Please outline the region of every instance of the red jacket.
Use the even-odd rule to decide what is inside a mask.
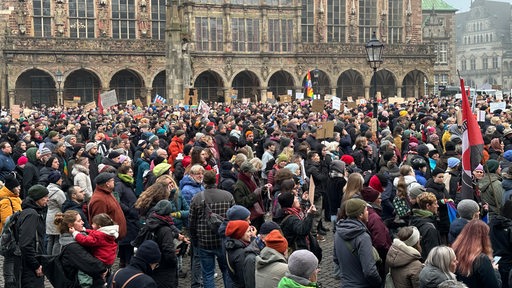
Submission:
[[[105,213],[109,215],[116,224],[119,225],[119,239],[117,240],[122,240],[126,235],[127,229],[125,216],[119,203],[115,198],[112,193],[112,191],[108,191],[102,187],[102,185],[97,185],[89,203],[89,207],[88,211],[89,215],[89,223],[92,223],[92,218],[96,215],[101,213]]]
[[[168,151],[169,155],[167,163],[173,165],[173,164],[179,153],[183,153],[184,145],[183,141],[180,137],[174,136],[171,141],[171,142],[168,147]],[[172,171],[174,171],[174,167],[173,166]]]
[[[93,256],[101,261],[106,265],[112,265],[115,261],[116,256],[117,252],[117,246],[116,239],[118,235],[119,225],[113,225],[109,226],[102,227],[97,230],[93,230],[87,229],[86,232],[89,235],[85,235],[81,233],[76,233],[75,239],[81,246],[86,247],[90,247],[92,252]]]

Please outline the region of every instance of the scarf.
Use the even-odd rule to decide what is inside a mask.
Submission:
[[[118,175],[117,175],[121,181],[122,181],[131,185],[133,185],[134,181],[134,178],[133,177],[126,174],[118,173]]]
[[[174,225],[174,223],[172,217],[169,215],[165,215],[165,216],[157,214],[158,213],[153,212],[151,216],[162,221],[170,225],[170,226]]]
[[[255,192],[254,191],[257,187],[256,183],[254,181],[251,176],[248,176],[244,173],[239,173],[238,178],[240,180],[246,185],[251,192]]]
[[[292,207],[288,208],[285,208],[283,209],[284,213],[290,215],[294,215],[298,217],[301,221],[304,218],[300,209],[301,208],[297,208]]]

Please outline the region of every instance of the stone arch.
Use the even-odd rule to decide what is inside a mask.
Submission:
[[[141,101],[145,102],[145,95],[143,95],[144,81],[143,77],[136,71],[132,69],[122,69],[124,70],[117,71],[112,77],[109,84],[109,90],[115,89],[116,91],[117,99],[119,103],[125,103],[129,100],[141,99]]]
[[[237,90],[237,99],[240,100],[243,98],[250,98],[252,102],[256,101],[256,102],[261,100],[261,89],[260,91],[261,82],[257,74],[249,70],[244,70],[236,74],[233,80],[231,85],[233,89]]]
[[[320,69],[309,70],[310,73],[312,85],[313,90],[314,94],[319,94],[320,96],[324,96],[327,94],[331,94],[331,81],[329,75],[324,71]],[[307,77],[307,73],[303,76],[302,83],[302,87],[306,86]],[[318,71],[318,78],[316,75],[316,71]]]
[[[272,74],[269,78],[267,86],[267,91],[272,92],[275,98],[278,99],[277,97],[280,95],[286,95],[288,90],[292,90],[292,99],[295,99],[294,94],[295,96],[295,80],[292,74],[285,70],[279,70]]]
[[[53,106],[57,105],[57,83],[54,75],[46,70],[39,68],[31,68],[20,73],[16,79],[15,88],[15,102],[12,104],[20,104],[25,103],[28,107],[42,105]]]
[[[166,78],[166,70],[162,70],[154,76],[151,82],[152,91],[152,95],[158,95],[166,99],[167,99]]]
[[[63,97],[64,101],[73,101],[75,96],[80,97],[80,103],[84,104],[92,102],[96,100],[98,93],[101,89],[101,80],[95,72],[85,68],[79,68],[71,71],[65,75],[64,83],[62,87]]]
[[[350,70],[343,71],[338,78],[337,82],[336,91],[336,95],[343,100],[347,100],[347,97],[352,97],[352,99],[364,98],[364,78],[362,74],[358,71],[354,69],[348,69]]]
[[[374,85],[373,78],[376,77],[377,83],[377,92],[380,92],[382,98],[395,97],[397,89],[396,88],[396,82],[397,84],[396,76],[390,71],[386,69],[383,69],[371,74],[370,82],[366,84],[370,87],[370,97],[374,97],[372,96],[375,95],[375,89]]]
[[[206,70],[198,74],[194,81],[194,88],[197,89],[198,97],[199,100],[212,101],[225,102],[224,95],[224,80],[220,74],[213,70]]]
[[[402,97],[409,98],[417,98],[422,97],[428,93],[428,88],[424,86],[428,85],[428,79],[425,72],[416,69],[407,73],[404,78],[402,82]]]

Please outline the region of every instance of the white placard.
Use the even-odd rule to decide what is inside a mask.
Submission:
[[[498,100],[503,100],[503,92],[501,90],[497,90],[495,93],[495,99]]]
[[[490,106],[490,112],[493,113],[494,111],[499,109],[504,110],[506,109],[506,102],[491,102],[489,108]]]
[[[326,101],[328,101],[332,100],[333,96],[333,95],[326,94],[324,97],[325,102]]]
[[[304,99],[304,93],[300,92],[297,92],[296,95],[296,99]]]
[[[332,108],[338,110],[342,109],[341,108],[341,99],[339,97],[333,96],[332,97]]]
[[[485,111],[483,111],[479,110],[477,113],[477,121],[480,122],[485,122],[485,115],[486,115]]]
[[[108,109],[110,107],[118,104],[116,93],[116,91],[115,90],[111,90],[100,94],[102,103],[104,109]]]
[[[287,90],[287,95],[292,96],[293,94],[293,90]]]

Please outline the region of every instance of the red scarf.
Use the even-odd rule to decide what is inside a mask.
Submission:
[[[174,223],[172,217],[169,215],[163,216],[156,213],[154,213],[151,215],[155,218],[159,219],[172,226],[173,224],[174,226]]]
[[[240,172],[238,175],[238,179],[242,181],[248,188],[251,192],[255,192],[254,191],[257,187],[256,183],[255,182],[252,178],[252,176],[248,176],[244,173]]]
[[[290,215],[294,215],[298,217],[301,221],[304,218],[300,208],[297,208],[291,207],[289,208],[285,208],[283,209],[284,213]]]

